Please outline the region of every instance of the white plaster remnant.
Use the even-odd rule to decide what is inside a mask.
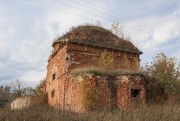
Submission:
[[[84,79],[83,80],[82,76],[77,76],[77,78],[78,82],[82,82]]]
[[[80,62],[75,61],[71,61],[71,64],[80,64]]]
[[[92,53],[83,52],[82,54],[87,55],[96,56],[100,56],[100,55]]]
[[[38,96],[32,96],[20,97],[16,99],[10,104],[11,110],[19,110],[20,109],[27,108],[32,105],[44,103],[48,102],[47,101],[47,96],[45,93],[44,95]]]

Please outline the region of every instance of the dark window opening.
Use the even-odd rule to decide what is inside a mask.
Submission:
[[[140,95],[140,91],[142,90],[139,89],[131,89],[131,97],[136,97]]]
[[[56,78],[55,72],[52,76],[52,80],[55,80]]]
[[[51,97],[54,97],[55,91],[56,90],[52,90],[51,95]]]

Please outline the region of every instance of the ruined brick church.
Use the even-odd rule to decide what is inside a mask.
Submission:
[[[110,31],[101,27],[93,26],[79,26],[73,29],[53,42],[53,50],[48,60],[47,70],[46,85],[46,91],[48,95],[48,104],[54,107],[62,109],[68,109],[79,112],[85,111],[91,109],[96,109],[98,110],[110,108],[117,108],[126,107],[132,103],[145,103],[147,99],[146,88],[146,83],[144,79],[139,75],[124,74],[118,75],[118,74],[113,76],[96,74],[92,72],[88,72],[83,75],[80,74],[75,76],[71,74],[72,71],[78,69],[94,67],[98,67],[98,63],[102,53],[106,50],[113,53],[114,61],[114,65],[113,70],[128,70],[138,72],[140,65],[140,55],[143,53],[137,49],[132,43],[126,40],[120,38],[115,35]]]

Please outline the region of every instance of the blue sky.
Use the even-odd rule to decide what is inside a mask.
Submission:
[[[70,28],[78,25],[87,23],[96,24],[99,20],[102,26],[108,29],[113,22],[118,22],[126,26],[124,30],[125,37],[130,38],[133,43],[141,50],[144,52],[141,56],[141,65],[151,61],[154,56],[159,52],[163,52],[170,57],[176,57],[180,61],[180,0],[106,0],[32,0],[0,0],[0,85],[8,85],[10,80],[20,78],[25,81],[28,86],[35,86],[42,79],[46,77],[46,70],[47,60],[52,50],[51,44],[56,37],[60,36]]]

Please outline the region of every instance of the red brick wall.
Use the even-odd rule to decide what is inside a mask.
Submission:
[[[111,98],[110,100],[111,93],[110,89],[108,87],[107,81],[105,77],[98,78],[95,76],[91,74],[89,74],[85,80],[80,76],[76,77],[69,76],[66,80],[64,86],[65,84],[64,98],[63,102],[64,106],[64,109],[69,109],[78,112],[82,112],[90,109],[86,108],[88,104],[87,105],[85,104],[83,100],[85,99],[89,103],[88,101],[92,101],[84,98],[86,98],[86,97],[83,92],[85,89],[90,91],[92,89],[96,88],[97,90],[96,94],[94,96],[98,95],[98,99],[97,102],[95,102],[97,106],[96,107],[97,110],[101,110],[107,108],[111,108]],[[82,86],[83,83],[86,83],[86,87],[84,89]]]
[[[103,51],[104,53],[104,49],[102,48],[95,47],[75,44],[56,44],[52,53],[50,57],[49,58],[47,68],[46,87],[46,91],[48,94],[48,101],[49,105],[54,106],[58,108],[65,109],[71,109],[77,111],[81,111],[85,110],[82,103],[83,98],[80,86],[80,84],[79,80],[75,78],[71,78],[71,76],[66,74],[72,70],[78,68],[94,66],[97,67],[100,56]],[[125,92],[124,95],[119,93],[118,93],[117,97],[108,86],[108,79],[105,77],[91,77],[93,78],[89,78],[88,82],[92,87],[91,83],[96,83],[96,85],[95,85],[98,90],[99,100],[98,108],[101,109],[117,106],[116,105],[122,106],[126,104],[121,104],[122,100],[124,100],[124,98],[121,99],[122,96],[127,97],[128,91],[124,91],[124,90],[128,90],[128,86],[124,86],[124,88],[119,88],[116,90]],[[139,70],[139,55],[131,53],[114,51],[113,52],[115,60],[115,65],[116,65],[115,69],[120,69]],[[54,97],[51,96],[53,90],[55,90],[54,95]],[[55,78],[53,81],[53,74],[55,74]],[[119,103],[116,102],[118,99]]]
[[[66,59],[66,53],[67,49],[66,46],[65,46],[60,49],[61,50],[56,49],[56,51],[53,51],[52,55],[51,55],[49,60],[48,63],[47,67],[46,86],[46,91],[48,94],[48,102],[50,105],[54,105],[59,104],[60,97],[62,96],[62,93],[59,93],[63,91],[63,88],[61,86],[63,82],[63,80],[62,76],[66,73],[67,69],[67,63],[65,57]],[[55,90],[54,97],[51,97],[52,90]],[[55,74],[55,78],[53,81],[52,77],[54,73]]]
[[[74,77],[70,76],[66,78],[65,85],[65,90],[64,95],[65,93],[64,105],[64,109],[68,109],[73,110],[78,112],[82,112],[88,110],[85,105],[83,101],[83,99],[88,98],[81,92],[86,90],[82,90],[82,84],[86,82],[86,89],[90,91],[93,91],[90,89],[96,89],[96,94],[93,95],[98,97],[97,98],[97,102],[95,102],[95,110],[99,110],[115,108],[120,107],[118,108],[126,107],[130,106],[134,101],[138,100],[138,101],[134,103],[141,105],[145,103],[146,103],[147,99],[146,90],[146,83],[143,77],[139,76],[121,76],[115,77],[99,76],[92,74],[87,74],[85,80],[83,76]],[[131,95],[131,90],[129,89],[140,89],[141,91],[138,98],[134,99]],[[114,86],[111,85],[114,83]],[[89,100],[88,100],[86,101],[91,101]]]
[[[131,103],[140,104],[145,104],[147,100],[146,83],[143,77],[139,76],[121,76],[117,82],[117,106],[120,107],[126,107],[130,106]],[[132,97],[131,93],[131,89],[136,89],[141,90],[140,95],[136,97]]]
[[[89,46],[74,44],[68,44],[67,48],[68,48],[69,61],[71,65],[69,68],[71,69],[69,70],[81,67],[97,67],[98,65],[99,59],[101,55],[104,51],[105,50],[104,48]],[[115,51],[109,50],[107,51],[113,52],[114,58],[114,65],[115,65],[114,69],[118,69],[135,70],[135,71],[139,70],[139,62],[140,64],[139,56],[138,54],[125,52]]]

